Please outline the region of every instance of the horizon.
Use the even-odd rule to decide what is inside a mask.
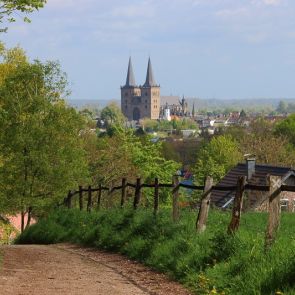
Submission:
[[[43,9],[31,16],[32,24],[23,23],[19,20],[9,26],[8,34],[2,34],[2,41],[9,47],[21,44],[31,59],[50,60],[59,60],[63,69],[68,75],[72,92],[71,99],[110,100],[120,98],[120,86],[125,83],[129,56],[132,58],[136,82],[140,84],[144,83],[148,59],[150,55],[156,80],[161,86],[161,93],[190,97],[200,97],[207,99],[286,98],[295,97],[293,77],[295,72],[295,31],[293,27],[293,17],[295,10],[295,3],[290,0],[211,0],[209,4],[208,0],[161,0],[128,0],[123,3],[117,0],[103,0],[98,3],[94,0],[49,0]]]

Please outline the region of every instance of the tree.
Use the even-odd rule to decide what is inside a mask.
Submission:
[[[245,117],[246,119],[247,115],[244,109],[242,109],[240,113],[240,118],[244,119]]]
[[[194,171],[197,181],[201,184],[204,180],[207,175],[213,177],[214,181],[218,181],[234,166],[242,159],[242,155],[239,150],[239,146],[237,141],[233,139],[231,135],[220,135],[222,136],[215,137],[209,142],[204,145],[199,151],[197,158],[196,165]]]
[[[0,207],[2,211],[13,213],[21,212],[23,217],[25,213],[43,214],[50,207],[62,201],[67,192],[87,178],[87,168],[85,156],[81,141],[80,133],[84,123],[83,118],[73,109],[67,107],[61,97],[66,91],[66,78],[62,73],[58,64],[50,62],[45,64],[36,61],[32,63],[26,62],[19,63],[9,71],[0,85],[0,142],[2,162],[0,169]]]
[[[126,120],[120,109],[116,103],[111,103],[102,109],[100,115],[100,119],[106,124],[104,124],[107,130],[108,135],[113,135],[115,131],[116,127],[122,128]]]
[[[122,178],[126,178],[131,182],[135,182],[137,177],[141,177],[142,181],[150,183],[157,177],[164,182],[171,182],[171,178],[179,168],[180,165],[174,161],[165,159],[162,154],[162,143],[152,143],[150,136],[143,136],[137,137],[132,129],[121,128],[115,125],[115,130],[114,135],[96,138],[95,135],[88,134],[84,136],[85,148],[87,151],[90,170],[93,185],[102,184],[109,186],[113,186],[120,185]],[[152,197],[150,189],[144,193],[147,201]],[[165,200],[166,196],[164,190],[161,190],[162,199]]]
[[[240,152],[243,154],[255,154],[257,162],[262,164],[283,165],[290,166],[295,164],[295,159],[293,147],[290,144],[285,134],[276,130],[273,124],[261,118],[260,118],[250,124],[249,128],[238,127],[234,127],[227,129],[227,134],[230,134],[238,143]],[[283,127],[282,130],[286,130]],[[292,137],[292,132],[290,132],[290,133]]]
[[[125,119],[125,118],[120,109],[117,105],[116,103],[110,103],[109,105],[102,109],[100,116],[102,120],[104,120],[110,124],[120,124],[124,123]]]
[[[282,121],[277,123],[275,127],[275,133],[276,135],[285,136],[295,147],[295,114],[292,114]]]
[[[287,111],[287,105],[285,101],[280,101],[278,106],[277,108],[277,112],[280,113],[286,113]]]
[[[47,0],[0,0],[0,23],[2,23],[5,21],[12,23],[10,22],[14,22],[17,20],[12,15],[16,12],[26,13],[25,14],[31,13],[36,10],[38,10],[43,7]],[[26,16],[22,19],[26,22],[30,22],[30,19]],[[3,28],[5,29],[0,29],[0,32],[6,32],[8,28]]]

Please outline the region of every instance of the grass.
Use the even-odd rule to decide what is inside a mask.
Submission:
[[[224,212],[210,211],[207,230],[202,234],[196,234],[194,225],[196,216],[195,212],[183,211],[180,221],[174,225],[171,220],[171,213],[168,209],[161,211],[157,218],[153,217],[152,211],[146,210],[140,210],[136,212],[127,209],[121,210],[117,209],[88,213],[73,209],[54,212],[31,227],[18,237],[17,243],[32,243],[47,244],[61,242],[71,242],[122,253],[168,275],[172,278],[179,281],[199,294],[239,294],[243,295],[274,294],[295,294],[295,215],[286,213],[282,215],[281,226],[275,243],[269,251],[264,251],[264,232],[266,227],[267,215],[262,213],[249,213],[242,216],[241,227],[238,233],[233,237],[226,234],[226,229],[230,219],[229,214]]]

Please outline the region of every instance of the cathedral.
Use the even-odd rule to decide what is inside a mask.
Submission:
[[[124,86],[121,86],[121,111],[129,121],[138,121],[143,118],[154,119],[159,119],[160,111],[160,85],[157,84],[154,77],[150,58],[149,57],[145,84],[141,86],[136,85],[135,78],[133,70],[131,58],[129,60],[126,82]]]

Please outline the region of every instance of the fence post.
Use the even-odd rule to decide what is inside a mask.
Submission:
[[[103,185],[99,184],[99,188],[97,198],[97,210],[101,209],[100,208],[101,200],[102,190],[102,186]]]
[[[173,193],[173,209],[172,213],[173,221],[176,222],[179,220],[179,208],[178,204],[179,192],[179,180],[178,176],[173,176],[172,182],[173,188],[172,195]]]
[[[154,215],[157,215],[158,214],[159,200],[159,182],[158,178],[155,178],[155,182],[154,195]]]
[[[70,190],[68,193],[67,201],[66,204],[68,209],[71,209],[72,205],[72,201],[71,203],[72,199],[72,194]]]
[[[112,206],[113,200],[112,201],[113,191],[113,182],[111,182],[109,188],[108,194],[107,205],[107,206],[109,210]]]
[[[92,193],[91,186],[89,186],[88,189],[88,193],[87,208],[87,212],[91,212],[92,200]]]
[[[140,202],[141,194],[141,178],[137,178],[135,192],[134,200],[134,204],[133,205],[134,209],[137,209]]]
[[[268,222],[266,231],[265,242],[265,247],[266,249],[270,247],[274,241],[275,237],[276,234],[280,224],[280,216],[281,212],[280,201],[280,189],[277,194],[273,194],[281,185],[281,178],[278,176],[268,176],[268,181],[270,185],[270,196],[268,202],[269,209]]]
[[[210,205],[210,203],[211,193],[206,193],[210,191],[211,191],[213,184],[213,178],[208,176],[205,180],[205,184],[203,197],[202,197],[199,211],[196,224],[196,228],[198,233],[204,232],[206,228],[206,224],[207,222]]]
[[[121,208],[123,208],[125,202],[126,196],[126,178],[123,178],[122,181],[122,185],[121,200]]]
[[[237,183],[237,187],[234,202],[232,213],[232,218],[228,227],[228,232],[229,234],[233,234],[238,230],[240,223],[241,214],[242,210],[243,200],[244,193],[246,181],[246,176],[241,176],[240,178],[239,176]]]
[[[79,207],[82,212],[83,209],[83,190],[82,186],[79,186]]]

